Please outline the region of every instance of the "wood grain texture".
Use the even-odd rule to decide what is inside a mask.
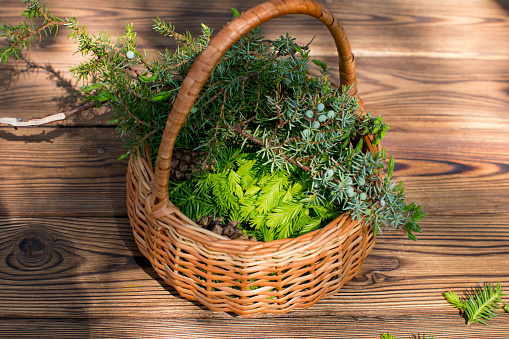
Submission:
[[[332,297],[326,298],[310,309],[292,312],[283,316],[258,316],[249,320],[209,311],[198,304],[180,298],[173,289],[165,286],[136,248],[125,210],[125,163],[115,160],[123,153],[122,142],[112,126],[107,124],[107,110],[83,115],[62,126],[15,130],[0,126],[0,337],[117,338],[377,338],[384,331],[403,339],[417,333],[434,333],[436,338],[508,338],[509,315],[503,314],[491,321],[489,328],[477,324],[466,326],[457,312],[446,303],[441,294],[448,290],[461,291],[478,283],[500,281],[509,292],[509,142],[506,134],[509,129],[509,0],[458,1],[416,0],[359,1],[323,0],[344,25],[356,57],[360,93],[368,110],[382,115],[391,128],[383,144],[396,161],[396,174],[404,181],[408,198],[422,204],[430,214],[422,224],[424,232],[415,243],[390,230],[380,236],[357,277]],[[105,28],[114,34],[123,30],[125,21],[136,23],[140,46],[150,53],[173,44],[151,31],[151,20],[157,16],[174,23],[181,31],[197,32],[202,21],[217,30],[231,17],[229,7],[245,10],[257,4],[257,0],[190,1],[132,0],[91,1],[49,0],[48,4],[62,17],[74,13],[93,33]],[[34,63],[28,71],[26,62],[13,62],[0,66],[0,116],[27,117],[52,113],[73,103],[72,95],[78,88],[70,81],[69,66],[81,59],[63,36],[45,38],[26,56]],[[335,60],[330,38],[319,22],[303,17],[288,17],[263,25],[267,37],[289,32],[306,44],[314,36],[312,55],[334,66]],[[23,4],[13,0],[0,0],[0,22],[16,23]]]
[[[116,161],[125,151],[114,128],[101,127],[95,128],[44,128],[24,129],[0,128],[0,137],[4,140],[0,143],[2,184],[0,188],[0,215],[77,216],[126,215],[125,206],[125,182],[126,162]]]
[[[331,317],[321,317],[319,322],[310,318],[276,319],[258,319],[254,321],[248,321],[240,319],[128,319],[98,319],[76,320],[62,319],[43,323],[32,320],[18,320],[0,321],[3,332],[7,335],[40,338],[40,333],[60,333],[63,338],[191,338],[195,339],[208,338],[220,339],[227,338],[265,339],[296,338],[350,338],[373,339],[379,338],[381,333],[389,331],[398,338],[409,338],[418,331],[422,334],[430,333],[430,331],[441,332],[443,338],[479,338],[502,339],[507,338],[507,332],[500,328],[500,322],[494,321],[490,328],[472,327],[459,327],[454,329],[446,328],[457,316],[453,315],[449,317],[432,316],[428,319],[431,325],[424,326],[420,318],[383,316],[379,317],[346,317],[342,319]],[[393,329],[401,325],[402,319],[415,330]],[[384,326],[378,326],[383,321]]]

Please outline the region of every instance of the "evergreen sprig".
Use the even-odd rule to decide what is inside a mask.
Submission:
[[[223,57],[204,86],[176,141],[176,147],[203,151],[206,155],[201,168],[222,168],[224,155],[232,148],[255,154],[258,163],[280,179],[302,170],[306,173],[300,194],[308,205],[321,206],[308,211],[323,221],[330,211],[349,213],[355,219],[365,219],[372,226],[375,236],[383,229],[391,226],[404,231],[410,239],[416,239],[414,233],[421,233],[418,223],[426,215],[420,206],[405,203],[402,183],[397,183],[393,174],[394,164],[392,157],[385,167],[385,149],[373,153],[367,152],[363,140],[372,135],[374,146],[384,137],[389,128],[382,118],[361,110],[358,98],[351,96],[348,88],[335,89],[329,76],[331,70],[321,61],[311,60],[309,45],[300,45],[288,34],[273,40],[265,40],[259,27],[237,41]],[[31,22],[13,26],[3,25],[1,35],[8,38],[8,46],[0,50],[0,59],[5,60],[31,46],[35,35],[63,26],[70,31],[69,36],[88,59],[71,68],[74,77],[84,83],[82,99],[92,101],[98,106],[109,105],[118,131],[126,141],[128,151],[123,157],[149,145],[154,163],[166,120],[179,89],[192,64],[209,43],[212,30],[202,23],[202,33],[197,39],[189,33],[178,33],[173,25],[159,18],[154,21],[154,31],[175,39],[180,46],[173,52],[166,50],[150,60],[143,51],[138,50],[133,24],[126,24],[125,32],[114,42],[107,32],[92,34],[73,16],[64,20],[55,17],[37,0],[24,0],[29,6],[23,15]],[[173,194],[172,199],[182,199],[188,202],[184,212],[193,215],[199,212],[237,216],[241,197],[231,190],[220,204],[211,204],[209,200],[194,194],[183,196]],[[276,194],[257,207],[264,213],[274,210],[279,211],[278,217],[250,219],[249,223],[259,232],[261,221],[274,225],[292,215],[299,215],[308,209],[287,202],[283,205],[268,204],[282,198]],[[284,232],[271,227],[272,235],[264,234],[264,240],[312,229],[317,222],[297,223]],[[172,194],[200,193],[190,184],[179,183],[172,186]],[[220,179],[220,173],[213,173],[220,184],[211,188],[216,191],[234,188],[229,177]],[[310,71],[312,63],[321,69],[317,77]],[[33,19],[44,18],[42,25],[36,28]],[[240,14],[232,10],[235,18]]]
[[[425,335],[422,335],[422,336],[419,334],[415,335],[412,335],[412,338],[410,339],[434,339],[434,335],[428,335],[430,336]],[[383,333],[382,335],[381,333],[380,339],[396,339],[395,337],[388,333]]]
[[[184,182],[170,182],[170,193],[173,203],[190,218],[196,220],[201,216],[206,216],[210,215],[223,217],[240,222],[240,226],[249,236],[255,236],[261,241],[268,241],[293,237],[313,231],[338,214],[333,204],[319,205],[311,198],[304,195],[306,189],[305,185],[309,185],[309,175],[299,168],[290,173],[279,170],[270,172],[253,153],[241,153],[241,149],[230,149],[222,155],[221,167]]]
[[[21,15],[30,21],[25,21],[17,25],[3,24],[0,28],[0,37],[3,37],[7,39],[7,46],[0,49],[0,62],[3,60],[5,64],[12,57],[20,58],[22,50],[30,47],[38,34],[40,38],[42,34],[49,35],[54,29],[56,35],[58,32],[58,26],[65,24],[63,20],[51,14],[45,4],[41,5],[39,0],[24,0],[23,2],[27,4],[27,8]],[[35,27],[34,20],[40,19],[41,17],[43,21],[40,27]]]
[[[455,292],[451,291],[445,292],[444,296],[449,303],[460,310],[461,314],[466,320],[467,325],[474,322],[478,322],[484,325],[488,325],[487,322],[498,314],[500,309],[504,309],[508,313],[509,304],[504,303],[501,299],[504,295],[502,286],[497,281],[497,284],[486,283],[482,286],[479,285],[466,292],[464,297],[460,298]]]

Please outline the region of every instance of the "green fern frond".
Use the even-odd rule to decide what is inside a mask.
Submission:
[[[316,216],[322,220],[327,221],[331,220],[334,217],[340,214],[340,213],[339,209],[335,206],[329,203],[327,203],[323,205],[314,204],[310,206],[310,210],[312,210]]]
[[[243,190],[240,184],[241,180],[241,178],[239,174],[232,170],[231,169],[228,173],[227,182],[229,191],[233,193],[236,196],[240,198],[243,196]]]
[[[259,186],[253,185],[246,189],[245,193],[244,193],[243,197],[247,198],[251,198],[255,196],[261,189]]]
[[[453,292],[448,292],[444,293],[444,297],[455,307],[459,309],[466,320],[467,325],[476,322],[486,325],[491,318],[497,316],[500,308],[506,310],[507,304],[502,302],[501,297],[504,296],[502,286],[497,281],[497,285],[488,283],[483,286],[477,286],[471,290],[465,293],[465,297],[463,299],[459,298],[457,294]]]
[[[184,213],[189,217],[194,220],[203,215],[210,215],[215,214],[216,209],[215,204],[212,200],[210,195],[206,194],[199,194],[199,189],[194,189],[192,181],[180,182],[176,183],[169,181],[169,195],[172,202]]]
[[[283,189],[288,186],[288,177],[279,172],[275,172],[267,181],[262,187],[260,194],[257,200],[257,206],[258,204],[257,212],[262,213],[268,213],[278,205],[284,193]]]
[[[490,318],[496,316],[499,312],[496,310],[500,308],[501,298],[503,290],[501,286],[498,282],[497,285],[490,284],[486,284],[483,286],[479,286],[473,289],[470,293],[468,300],[464,301],[464,305],[463,309],[467,320],[467,324],[474,322],[478,322],[487,325],[486,321],[490,320]]]
[[[261,188],[257,187],[253,187],[250,191],[247,191],[243,198],[242,197],[239,201],[240,206],[239,207],[239,217],[238,221],[242,222],[250,219],[253,218],[256,212],[256,201],[253,197],[253,195]],[[255,192],[251,195],[247,195],[248,192]]]
[[[229,170],[227,169],[235,168],[236,163],[238,162],[239,158],[241,159],[246,155],[241,155],[242,150],[238,148],[232,147],[225,147],[221,153],[219,153],[219,158],[217,164],[219,167],[219,171]]]
[[[253,170],[253,166],[254,166],[256,162],[257,161],[253,159],[251,160],[247,160],[243,159],[236,162],[238,163],[239,167],[236,172],[241,178],[240,184],[244,190],[246,190],[253,184],[254,178],[252,174]]]
[[[325,206],[318,205],[315,200],[305,200],[303,193],[306,182],[296,182],[291,180],[292,174],[282,170],[272,173],[266,172],[260,165],[260,161],[245,153],[239,154],[235,149],[227,149],[224,154],[219,156],[220,161],[217,170],[201,175],[190,181],[182,183],[171,183],[169,191],[172,202],[194,220],[204,215],[211,215],[223,217],[241,222],[239,226],[249,235],[255,235],[259,240],[264,241],[294,237],[318,229],[322,224],[323,220],[331,217],[333,210],[333,205],[329,204]]]
[[[434,339],[434,335],[429,335],[429,337],[425,335],[422,335],[418,334],[416,335],[412,335],[412,339]],[[381,333],[380,339],[396,339],[395,337],[388,333],[383,333],[382,335]]]
[[[285,201],[290,201],[297,197],[301,194],[303,189],[303,185],[301,183],[297,182],[291,186],[283,197],[282,199],[283,203]]]
[[[231,210],[235,210],[238,209],[238,197],[233,193],[236,191],[230,190],[230,186],[235,188],[235,179],[230,179],[230,174],[223,173],[219,173],[218,179],[219,179],[217,184],[213,186],[213,193],[219,204],[224,210],[223,213],[226,214]],[[233,175],[231,178],[235,178]]]
[[[270,241],[276,239],[276,230],[272,228],[262,227],[257,230],[259,231],[261,236],[258,236],[257,234],[257,238],[262,239],[264,240],[262,241]]]
[[[291,201],[283,202],[277,206],[271,211],[272,213],[268,215],[267,224],[268,227],[279,229],[284,225],[292,222],[296,218],[297,218],[302,211],[303,207],[302,204],[296,203]]]
[[[256,214],[250,218],[249,221],[250,226],[256,230],[263,230],[266,228],[262,226],[266,225],[265,224],[267,219],[267,216],[258,214],[257,216]]]
[[[464,305],[462,301],[458,295],[453,291],[448,291],[443,294],[446,299],[450,304],[459,309],[462,310]]]
[[[297,233],[296,236],[298,236],[314,231],[318,229],[322,226],[322,221],[323,220],[309,217],[303,219],[301,224],[297,227],[296,228]]]
[[[271,214],[268,215],[266,226],[272,228],[276,229],[277,239],[282,239],[294,236],[305,226],[309,218],[308,215],[308,211],[303,204],[296,201],[287,201],[282,203],[274,209]]]

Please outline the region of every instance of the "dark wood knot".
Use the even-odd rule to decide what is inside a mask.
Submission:
[[[11,251],[6,258],[7,265],[10,267],[19,271],[28,271],[32,272],[42,270],[46,270],[50,267],[58,266],[62,261],[62,256],[59,252],[55,250],[54,240],[51,234],[42,228],[32,227],[28,227],[23,230],[13,242]]]

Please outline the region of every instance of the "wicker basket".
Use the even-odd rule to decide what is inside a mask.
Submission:
[[[157,273],[182,296],[191,300],[196,300],[212,310],[230,312],[243,316],[251,316],[262,313],[285,313],[295,308],[310,307],[322,298],[334,293],[358,272],[365,257],[371,251],[374,241],[370,226],[365,222],[351,219],[347,214],[342,215],[322,229],[294,238],[264,242],[232,240],[201,228],[183,214],[169,201],[168,192],[169,169],[175,140],[203,85],[222,56],[241,36],[266,21],[286,14],[307,14],[320,20],[326,25],[334,39],[338,51],[341,84],[351,86],[356,94],[355,61],[343,29],[328,10],[313,0],[272,0],[255,7],[241,15],[226,26],[211,40],[210,44],[195,62],[184,81],[166,124],[158,155],[156,169],[152,167],[150,156],[139,152],[130,159],[127,176],[127,203],[129,216],[136,242],[143,255],[149,259]],[[378,148],[371,145],[370,137],[366,137],[364,144],[367,152]]]

